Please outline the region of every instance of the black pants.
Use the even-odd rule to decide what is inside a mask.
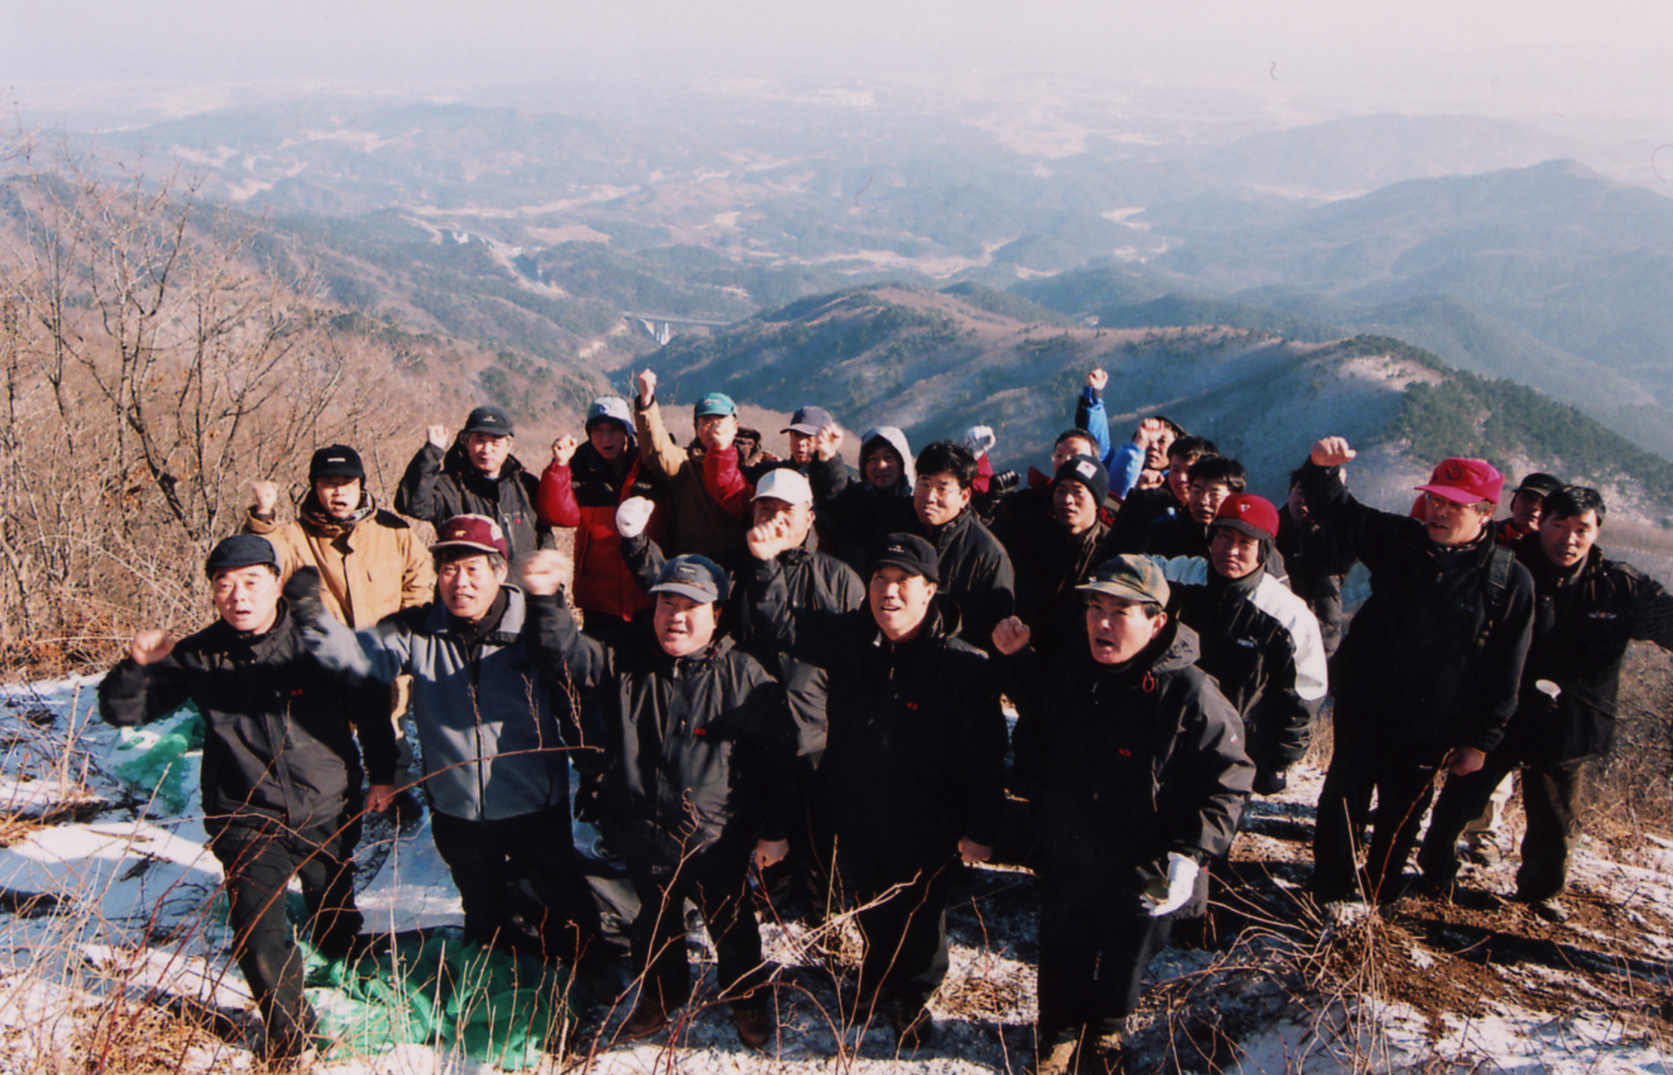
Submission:
[[[724,995],[737,1010],[763,1006],[766,999],[755,991],[767,981],[770,969],[764,964],[759,928],[746,892],[750,847],[724,841],[689,855],[676,869],[659,867],[641,860],[629,860],[629,872],[640,900],[640,912],[632,931],[633,971],[643,975],[643,997],[659,997],[666,1012],[683,1007],[690,998],[691,984],[685,941],[684,901],[689,900],[699,909],[717,952],[717,979]]]
[[[953,857],[912,870],[840,852],[835,860],[840,882],[861,909],[855,917],[865,945],[858,990],[863,1000],[871,1004],[897,998],[902,1012],[911,1015],[922,1009],[947,975],[949,957],[945,910],[950,888],[961,866]]]
[[[1333,755],[1316,810],[1313,887],[1322,899],[1353,898],[1360,893],[1354,854],[1363,844],[1373,791],[1378,803],[1363,877],[1364,895],[1373,900],[1395,892],[1415,842],[1419,826],[1433,796],[1440,753],[1389,740],[1385,735],[1368,735],[1343,718],[1343,706],[1338,702]]]
[[[301,882],[313,944],[327,955],[342,955],[364,923],[354,904],[351,857],[359,836],[359,822],[346,823],[347,815],[335,822],[294,833],[277,820],[255,816],[206,819],[211,849],[223,867],[236,960],[253,995],[266,1028],[269,1059],[294,1058],[309,1047],[316,1018],[303,992],[303,959],[286,916],[286,886],[293,876]]]
[[[497,820],[471,821],[432,811],[432,834],[439,853],[448,866],[463,903],[466,939],[486,944],[504,930],[509,938],[511,907],[507,890],[509,871],[512,865],[533,889],[545,912],[545,920],[539,923],[545,958],[574,961],[599,931],[597,911],[586,888],[578,853],[573,846],[570,816],[566,807],[555,808]]]
[[[1097,1036],[1125,1030],[1127,1018],[1138,1006],[1146,965],[1166,945],[1173,921],[1172,915],[1159,918],[1112,909],[1108,901],[1054,899],[1048,892],[1042,894],[1039,927],[1038,998],[1038,1033],[1042,1042],[1076,1032],[1083,1026]]]
[[[1526,823],[1517,878],[1517,899],[1536,902],[1559,896],[1565,888],[1569,860],[1581,834],[1577,811],[1583,792],[1585,758],[1552,765],[1522,765],[1522,791]],[[1419,864],[1428,880],[1445,888],[1453,884],[1459,865],[1455,846],[1466,825],[1484,809],[1498,783],[1519,764],[1510,752],[1498,752],[1489,756],[1480,771],[1461,777],[1449,777],[1438,801],[1419,856]]]

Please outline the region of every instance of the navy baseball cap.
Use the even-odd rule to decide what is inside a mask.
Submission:
[[[729,591],[729,581],[724,570],[712,561],[698,554],[684,554],[666,562],[655,583],[647,592],[654,594],[665,592],[675,593],[701,603],[714,603],[724,601]]]
[[[238,534],[223,539],[214,546],[207,559],[205,566],[206,573],[211,579],[222,572],[252,566],[269,566],[276,574],[282,571],[274,546],[264,537],[248,534]]]
[[[939,583],[939,557],[934,547],[923,539],[914,535],[902,533],[889,534],[873,551],[867,575],[875,574],[878,569],[884,566],[894,566],[934,583]]]
[[[481,433],[502,437],[514,435],[513,423],[506,411],[496,406],[486,405],[473,409],[469,414],[464,431],[467,435]]]
[[[797,409],[792,416],[790,424],[781,431],[787,433],[792,431],[806,435],[815,435],[836,425],[834,417],[825,409],[815,406],[808,406]]]

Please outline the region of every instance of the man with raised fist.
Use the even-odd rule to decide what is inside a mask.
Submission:
[[[303,993],[303,961],[286,918],[285,888],[293,877],[301,883],[313,943],[327,956],[350,955],[363,922],[353,894],[351,860],[359,835],[361,758],[349,722],[372,704],[306,652],[298,618],[281,594],[281,562],[267,538],[239,535],[219,541],[205,562],[218,622],[177,642],[166,630],[142,630],[131,642],[129,654],[99,684],[100,713],[112,725],[131,726],[159,719],[191,700],[205,720],[202,805],[211,850],[223,866],[235,957],[263,1018],[268,1063],[297,1066],[311,1052],[315,1016]],[[389,720],[371,720],[358,726],[372,785],[366,808],[382,811],[393,797],[394,742]],[[387,687],[373,695],[387,701]]]

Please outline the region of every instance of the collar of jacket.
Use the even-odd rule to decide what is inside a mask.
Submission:
[[[580,445],[571,461],[572,475],[578,472],[584,473],[586,477],[602,480],[613,486],[617,485],[618,477],[610,463],[600,456],[589,440]],[[638,457],[636,436],[629,432],[622,457],[623,464],[620,476],[624,485]]]
[[[500,589],[506,600],[506,605],[497,629],[482,641],[498,646],[506,646],[515,643],[522,634],[527,612],[525,596],[519,587],[505,583]],[[453,618],[442,601],[437,600],[429,604],[423,623],[423,633],[430,635],[454,634]]]
[[[320,504],[314,491],[310,489],[298,504],[298,516],[304,528],[320,536],[331,539],[350,533],[359,523],[373,514],[376,509],[375,500],[368,491],[363,490],[361,500],[347,520],[339,520],[327,514]]]
[[[1206,583],[1208,590],[1219,599],[1245,600],[1259,585],[1266,572],[1264,557],[1262,563],[1247,575],[1237,579],[1226,578],[1215,569],[1210,561]],[[1263,547],[1269,544],[1263,541]]]
[[[1171,616],[1163,628],[1139,654],[1124,665],[1118,666],[1099,665],[1091,656],[1089,649],[1084,652],[1086,661],[1111,676],[1121,679],[1145,675],[1177,671],[1195,664],[1200,657],[1200,641],[1195,631]]]
[[[918,528],[922,534],[939,552],[943,552],[953,539],[969,527],[975,515],[972,505],[966,505],[954,519],[941,526],[932,526],[924,524],[917,516],[914,509],[914,518],[918,520]]]
[[[947,595],[938,592],[931,600],[929,607],[918,631],[910,638],[902,642],[892,642],[881,631],[867,609],[866,614],[871,625],[872,635],[872,645],[887,653],[894,654],[909,652],[926,640],[956,637],[961,624],[961,617],[955,601]]]
[[[524,468],[516,456],[508,455],[497,478],[489,478],[475,467],[462,443],[456,441],[444,457],[443,472],[453,475],[479,495],[497,498],[499,485],[516,477]]]
[[[696,653],[678,658],[669,655],[656,637],[653,613],[647,611],[635,619],[641,638],[641,644],[652,669],[657,673],[673,679],[683,679],[701,672],[733,648],[733,638],[717,626],[716,633],[709,645]]]
[[[231,654],[244,650],[254,659],[265,658],[285,634],[290,620],[288,601],[280,596],[277,606],[277,616],[272,626],[266,631],[259,634],[237,631],[219,617],[211,626],[211,636],[215,650]]]
[[[1538,590],[1544,592],[1566,588],[1599,569],[1604,559],[1602,548],[1594,543],[1585,559],[1566,571],[1551,563],[1539,544],[1537,534],[1530,534],[1515,544],[1514,552],[1531,574]]]

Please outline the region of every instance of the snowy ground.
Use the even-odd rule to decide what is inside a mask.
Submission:
[[[1388,1071],[1665,1072],[1673,1002],[1673,846],[1646,840],[1627,864],[1590,841],[1579,857],[1571,922],[1553,927],[1492,895],[1510,891],[1513,865],[1468,868],[1456,903],[1407,899],[1378,911],[1352,905],[1324,915],[1302,897],[1319,774],[1302,769],[1284,796],[1257,802],[1232,858],[1247,895],[1226,898],[1214,948],[1169,947],[1151,968],[1153,986],[1134,1030],[1135,1070],[1287,1072]],[[69,1070],[104,1048],[129,1059],[127,1070],[242,1070],[252,1066],[246,1045],[257,1031],[242,980],[226,959],[227,935],[216,898],[220,873],[195,814],[196,761],[188,756],[178,789],[142,796],[114,774],[131,754],[92,714],[92,680],[68,680],[0,693],[0,1025],[0,1071]],[[669,1036],[634,1046],[613,1041],[628,1002],[614,1008],[587,1063],[607,1073],[817,1071],[1020,1072],[1032,1052],[1034,883],[1025,871],[1001,868],[974,873],[950,913],[953,969],[934,1007],[943,1031],[931,1048],[900,1057],[884,1018],[867,1027],[843,1024],[837,988],[851,968],[853,938],[837,932],[813,939],[803,925],[766,922],[770,955],[783,965],[775,994],[782,1030],[777,1047],[763,1055],[742,1049],[719,1005],[702,1005]],[[359,900],[370,930],[397,933],[459,924],[459,901],[424,827],[402,838],[387,824],[369,828]],[[477,1071],[453,1052],[409,1043],[377,1056],[333,1050],[324,1066],[331,1072]],[[159,1012],[187,1013],[211,1031],[182,1036]],[[156,1063],[134,1060],[137,1039],[155,1034]]]

